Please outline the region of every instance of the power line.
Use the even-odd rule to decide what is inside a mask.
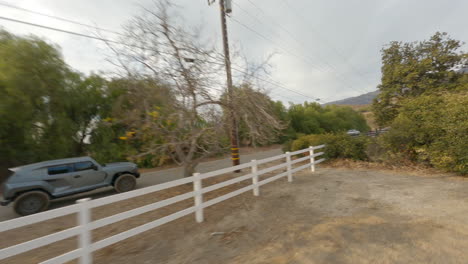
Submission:
[[[367,93],[368,91],[364,89],[358,90],[352,86],[347,83],[345,79],[341,78],[337,72],[339,71],[326,61],[320,58],[318,59],[324,63],[324,64],[330,68],[339,81],[343,83],[346,86],[360,93]],[[261,34],[250,27],[232,18],[235,22],[246,28],[252,32],[256,34],[270,42],[275,43],[270,39]],[[291,38],[301,45],[301,46],[305,47],[305,45],[294,36],[291,32],[275,21],[274,21],[276,25],[291,36]],[[251,17],[253,17],[259,24],[266,25],[257,17],[252,15],[238,4],[234,3],[239,9]],[[252,2],[253,1],[248,0],[248,2],[261,12],[262,14],[267,15],[262,9]],[[303,60],[303,58],[289,52],[288,53]],[[313,59],[306,55],[304,56],[312,61]],[[284,47],[277,45],[284,50]],[[344,57],[345,62],[347,62]],[[319,66],[314,66],[317,67]]]
[[[286,52],[300,59],[304,59],[299,56],[289,51],[281,46],[280,46],[270,39],[257,31],[248,26],[243,23],[232,17],[231,18],[232,20],[255,34],[268,41],[276,45]],[[361,93],[364,91],[364,93],[368,93],[369,92],[365,90],[360,91],[355,88],[349,84],[346,83],[346,80],[340,78],[340,77],[336,72],[335,74],[338,80],[344,84],[345,86],[350,88],[360,93]],[[308,63],[310,65],[314,68],[319,70],[320,72],[320,69],[316,66],[312,64]],[[307,61],[303,60],[306,62],[309,62]]]
[[[302,57],[298,55],[279,45],[274,41],[262,34],[252,28],[241,22],[233,17],[230,17],[230,19],[243,27],[254,33],[264,39],[274,44],[282,50],[290,55],[305,61]],[[308,62],[309,66],[310,65],[314,68],[319,71],[321,71],[321,69],[319,67]]]
[[[87,24],[77,21],[53,15],[51,15],[20,7],[11,4],[0,2],[0,6],[3,6],[38,15],[70,23],[111,33],[116,34],[121,36],[125,36],[124,34],[116,31],[107,29],[100,27]],[[82,37],[98,40],[110,43],[118,44],[132,47],[136,47],[142,49],[141,47],[103,38],[61,29],[46,26],[18,20],[4,17],[0,17],[0,19],[8,20],[8,21],[20,23],[28,25],[56,31]],[[304,45],[294,37],[291,32],[290,32],[280,24],[275,22],[281,29],[287,33],[300,44]],[[253,17],[259,22],[263,24],[257,17],[253,16],[248,12],[240,6],[235,3],[234,4],[242,10],[249,15]],[[249,0],[247,1],[264,14],[264,11],[251,1]],[[295,92],[295,91],[284,87],[284,83],[280,85],[274,84],[273,85],[287,89]],[[299,56],[288,51],[287,52],[296,57]],[[333,69],[331,65],[325,62],[326,65]],[[317,69],[318,69],[318,66],[312,65]],[[313,99],[307,95],[306,97]],[[301,94],[299,95],[306,96]],[[267,40],[269,39],[265,37]],[[271,42],[271,38],[269,41]],[[280,48],[284,49],[283,47]]]
[[[288,30],[279,23],[273,19],[273,23],[278,26],[277,27],[281,29],[290,35],[293,40],[294,40],[303,47],[307,49],[307,46],[297,39],[297,37],[295,36]],[[319,60],[327,66],[333,71],[335,72],[334,75],[338,78],[340,78],[340,81],[345,82],[347,81],[341,78],[337,72],[339,71],[332,65],[325,60],[321,58],[318,56]],[[264,11],[258,6],[250,0],[246,0],[266,17],[268,17],[265,11]],[[358,92],[363,92],[367,93],[368,91],[364,89],[359,91],[357,90],[353,87],[349,85],[345,84],[345,85],[354,90]],[[260,20],[257,17],[253,16],[256,20]],[[241,6],[238,6],[241,10],[245,10],[239,7]],[[343,58],[346,62],[347,62],[345,58]],[[359,73],[357,70],[355,71]]]
[[[309,98],[315,101],[317,99],[321,99],[319,98],[314,98],[310,96],[304,94],[292,89],[286,87],[282,85],[281,85],[269,80],[263,79],[257,76],[253,76],[253,78],[255,78],[266,83],[268,83],[275,86],[292,92],[302,96],[305,97]],[[235,68],[231,68],[236,71],[245,74],[249,74],[246,72]]]
[[[55,19],[74,24],[107,32],[115,34],[122,36],[126,36],[119,32],[87,24],[77,21],[57,16],[47,14],[20,7],[6,3],[0,1],[0,6],[4,6],[6,7],[15,9],[30,13],[39,15]],[[112,40],[99,37],[93,36],[88,35],[67,30],[60,29],[37,24],[33,23],[4,17],[0,17],[0,19],[9,20],[7,21],[15,22],[46,29],[69,34],[82,37],[98,40],[110,43],[119,44],[127,46],[142,48],[135,45],[131,45],[124,43]],[[304,97],[306,95],[300,94]],[[249,13],[244,10],[247,14]],[[240,8],[242,7],[236,5]],[[262,23],[261,21],[258,22]]]
[[[364,78],[360,72],[351,64],[349,62],[343,54],[331,43],[325,38],[324,39],[323,35],[312,27],[308,28],[317,34],[317,35],[321,35],[321,38],[334,53],[343,59],[344,63],[345,63],[353,70],[358,74],[360,78],[359,79],[364,82],[367,83],[364,79]],[[292,10],[292,12],[297,16],[295,17],[300,17],[306,23],[306,19],[298,12],[292,7],[288,1],[289,0],[283,0],[283,3],[285,3],[286,7]],[[365,90],[363,90],[367,92],[369,91]]]
[[[144,48],[134,45],[132,45],[121,42],[108,39],[89,35],[84,34],[76,32],[60,29],[29,22],[0,16],[0,19],[13,22],[41,28],[54,31],[73,35],[101,41],[116,44],[143,49]],[[311,99],[316,100],[313,98],[308,96],[294,90],[277,84],[271,81],[266,80],[261,78],[257,76],[253,76],[253,78],[257,79],[283,89],[285,89]],[[248,74],[246,71],[240,70],[233,67],[233,71],[234,70],[243,74]],[[223,65],[222,63],[210,62],[219,65]],[[163,54],[170,54],[172,53],[160,52]],[[209,61],[204,61],[207,62]]]
[[[294,102],[299,100],[295,99],[294,99],[290,97],[289,97],[279,94],[272,93],[268,95],[273,99],[275,96],[278,100],[278,98],[281,99],[285,99],[289,100],[288,102],[296,103]]]
[[[47,26],[29,22],[0,16],[0,19],[32,26],[46,29],[59,32],[73,35],[102,41],[116,44],[120,44],[127,45],[120,42],[115,41],[95,36],[88,35],[72,31],[65,30],[57,28]]]
[[[338,72],[338,70],[326,61],[320,58],[318,59],[321,61],[333,71],[331,72],[335,71],[334,74],[344,85],[360,93],[364,92],[365,93],[369,92],[366,89],[358,90],[350,85],[346,83],[346,80],[342,79],[337,72]],[[302,42],[297,39],[294,35],[280,24],[275,21],[274,21],[277,25],[291,36],[293,40],[294,40],[300,44],[301,46],[306,47]],[[266,25],[257,17],[252,15],[238,4],[234,3],[239,9],[248,15],[252,17],[258,22],[263,25]],[[252,2],[253,1],[248,0],[249,3],[259,10],[262,14],[266,15],[266,14],[262,9]],[[255,33],[265,39],[265,36],[264,36],[251,28],[250,28],[244,24],[243,26],[249,30]],[[305,56],[305,57],[312,61],[313,61],[313,59],[306,55]],[[347,63],[346,59],[344,58],[343,58],[346,63]],[[268,40],[272,43],[274,41]],[[240,23],[239,21],[235,21],[235,22]],[[284,49],[284,48],[280,46],[280,47]]]
[[[289,34],[292,39],[293,39],[298,43],[305,48],[307,48],[307,46],[300,41],[299,41],[297,37],[293,34],[286,28],[276,21],[274,20],[271,21],[276,25],[276,26],[284,31]],[[247,0],[248,2],[258,10],[266,17],[268,18],[269,17],[264,10],[250,0]],[[323,59],[322,58],[318,58],[331,69],[337,71],[333,66]],[[239,6],[238,6],[239,8],[241,7]],[[243,10],[242,7],[241,10]]]
[[[286,85],[278,81],[275,81],[269,78],[265,79],[259,77],[254,75],[251,75],[252,77],[258,80],[272,85],[278,88],[279,88],[290,91],[294,93],[313,100],[316,101],[322,101],[322,99],[318,97],[310,96],[304,94],[292,89],[286,87]],[[245,75],[250,75],[248,72],[247,72],[243,70],[237,69],[234,67],[231,69]]]
[[[278,26],[281,29],[290,35],[292,38],[297,40],[295,36],[288,30],[279,23],[277,21],[273,20],[272,20],[274,24]],[[258,10],[265,16],[267,16],[267,15],[263,10],[262,8],[261,8],[253,2],[251,0],[247,0],[248,2]]]
[[[251,17],[255,20],[260,24],[266,26],[264,27],[268,27],[264,22],[260,20],[257,16],[253,15],[242,7],[242,6],[234,2],[233,1],[234,5],[246,14]],[[286,31],[292,38],[294,40],[300,44],[302,47],[303,45],[303,44],[292,36],[292,34],[281,26],[280,24],[276,23],[274,24],[276,24]],[[311,61],[313,61],[314,60],[310,57],[306,55],[305,56]],[[279,36],[281,39],[281,36],[279,35],[273,31],[271,31],[275,33],[275,36]],[[322,71],[325,71],[329,69],[323,68]],[[319,58],[320,61],[324,62],[323,60]],[[328,64],[326,61],[324,64]],[[329,66],[331,69],[330,65],[326,65]],[[262,12],[263,14],[263,11]]]
[[[99,29],[99,30],[115,34],[122,36],[125,36],[122,33],[115,31],[87,24],[77,21],[57,16],[47,14],[39,12],[24,8],[9,4],[8,3],[0,2],[0,6],[4,6],[10,8],[19,10],[33,14],[34,14],[54,19],[77,25],[83,26],[94,29]]]
[[[274,44],[276,43],[270,39],[257,31],[248,26],[243,23],[232,17],[231,18],[232,20],[237,23],[246,28],[250,31],[256,34],[266,40]],[[269,82],[269,83],[288,90],[292,91],[301,95],[309,98],[313,100],[319,99],[320,98],[315,98],[317,99],[311,97],[297,92],[288,88],[283,87],[273,83]],[[293,53],[292,53],[283,47],[276,44],[279,47],[286,52],[300,59],[304,59],[299,56]],[[344,85],[347,86],[352,89],[356,89],[355,88],[345,83],[345,81],[344,80]],[[316,69],[320,70],[318,67],[312,64],[308,63],[310,65]],[[342,81],[343,83],[343,80],[341,80]]]

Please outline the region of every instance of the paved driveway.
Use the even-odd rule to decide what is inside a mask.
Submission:
[[[183,177],[183,168],[179,167],[175,168],[151,172],[143,173],[141,177],[138,181],[138,188],[146,187],[162,183],[173,180],[179,179]],[[108,188],[104,188],[86,193],[60,199],[52,203],[50,207],[51,209],[73,204],[78,199],[85,197],[91,197],[95,199],[114,194],[116,192],[110,187]],[[231,165],[231,160],[228,158],[216,160],[202,163],[198,166],[197,171],[202,173],[225,168]],[[281,149],[274,149],[271,150],[247,154],[241,156],[241,163],[249,162],[253,159],[257,159],[257,160],[278,155],[283,153]],[[11,203],[10,205],[6,207],[0,206],[0,222],[18,217],[13,211]]]

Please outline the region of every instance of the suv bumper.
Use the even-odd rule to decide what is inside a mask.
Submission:
[[[6,206],[12,202],[12,200],[1,200],[0,203],[1,206]]]

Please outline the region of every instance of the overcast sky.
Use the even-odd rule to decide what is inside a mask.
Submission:
[[[380,51],[383,46],[391,41],[414,41],[426,39],[438,30],[448,32],[453,38],[468,42],[468,0],[233,0],[233,12],[228,20],[230,43],[234,49],[238,49],[252,61],[261,62],[270,54],[276,54],[271,61],[272,68],[270,78],[288,88],[299,92],[307,97],[265,83],[264,87],[270,89],[272,98],[286,102],[291,101],[298,103],[315,98],[320,98],[322,102],[337,100],[375,90],[380,80]],[[0,4],[4,3],[117,31],[132,17],[140,13],[140,5],[151,7],[151,0],[0,0]],[[0,26],[14,34],[35,34],[61,46],[66,62],[72,67],[85,73],[93,71],[109,71],[113,67],[105,61],[106,47],[98,41],[65,34],[0,20]],[[184,23],[188,26],[202,26],[205,37],[221,44],[219,9],[217,4],[209,7],[206,0],[172,0],[181,7],[180,12],[185,19]],[[0,6],[1,16],[87,34],[94,33],[91,29],[14,9]],[[117,38],[111,34],[104,34],[108,39]]]

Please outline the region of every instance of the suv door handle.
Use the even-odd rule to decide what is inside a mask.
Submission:
[[[82,176],[80,175],[75,175],[74,178],[80,178]]]

